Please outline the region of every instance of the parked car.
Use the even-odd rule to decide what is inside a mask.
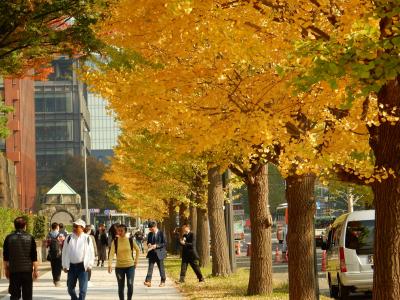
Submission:
[[[368,292],[372,291],[373,283],[373,265],[374,267],[373,253],[375,222],[375,210],[362,210],[339,216],[328,230],[328,234],[327,241],[322,243],[321,249],[327,251],[327,276],[331,297],[341,299],[346,299],[351,292]]]

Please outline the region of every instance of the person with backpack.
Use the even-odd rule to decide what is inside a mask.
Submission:
[[[120,300],[124,300],[124,296],[125,278],[126,276],[127,288],[127,299],[132,300],[135,270],[138,263],[139,255],[140,251],[138,246],[134,241],[132,236],[130,237],[127,236],[127,228],[125,224],[120,224],[117,228],[117,234],[114,240],[112,241],[109,254],[108,268],[108,272],[112,274],[112,263],[115,254],[116,256],[116,264],[115,271],[117,279],[118,285],[118,292]],[[133,253],[135,250],[135,256]]]
[[[67,237],[69,233],[68,232],[65,228],[64,224],[63,223],[59,223],[59,233],[64,236],[65,239]]]
[[[86,225],[84,232],[91,238],[94,249],[95,254],[95,258],[98,254],[98,251],[95,238],[91,225]],[[92,272],[90,269],[88,272],[88,287],[92,287],[91,278]]]
[[[86,296],[88,284],[88,272],[92,269],[95,260],[94,251],[94,246],[92,240],[88,235],[83,232],[86,225],[84,221],[80,219],[73,222],[73,233],[69,235],[64,242],[62,254],[62,264],[64,272],[68,273],[67,282],[68,292],[72,300],[84,300]],[[79,299],[76,293],[75,288],[78,281],[79,281]]]
[[[52,272],[53,282],[56,287],[60,287],[60,282],[62,267],[62,258],[61,260],[62,252],[62,245],[64,240],[64,236],[59,233],[59,224],[55,222],[51,224],[51,230],[47,237],[47,244],[48,252],[47,259],[51,264],[51,268]]]

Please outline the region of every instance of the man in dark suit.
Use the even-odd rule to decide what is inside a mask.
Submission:
[[[164,261],[167,255],[166,244],[166,239],[164,233],[157,228],[157,222],[150,222],[148,225],[150,232],[147,239],[148,252],[147,257],[149,261],[148,272],[144,283],[147,287],[151,287],[152,274],[154,268],[154,264],[157,264],[160,272],[161,282],[159,286],[164,288],[166,279]]]
[[[199,282],[205,282],[198,263],[199,257],[196,248],[196,242],[195,235],[190,230],[190,225],[182,225],[182,231],[183,235],[180,241],[182,248],[182,259],[181,268],[180,279],[178,283],[183,283],[185,280],[186,273],[189,263],[198,278]]]

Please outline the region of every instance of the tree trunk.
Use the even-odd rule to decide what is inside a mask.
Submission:
[[[376,218],[375,223],[374,275],[373,294],[373,300],[394,300],[400,299],[400,231],[400,179],[399,175],[400,169],[400,122],[396,121],[392,126],[390,122],[384,122],[381,115],[381,122],[380,126],[372,126],[369,128],[370,136],[370,143],[375,155],[375,165],[380,171],[383,167],[387,170],[394,170],[396,177],[390,175],[388,179],[377,182],[373,185]],[[389,82],[382,88],[378,95],[378,103],[383,107],[380,111],[387,111],[389,115],[393,108],[400,106],[400,76],[397,79]]]
[[[213,167],[208,170],[208,178],[209,182],[208,189],[208,211],[210,227],[211,239],[212,267],[212,276],[225,276],[231,274],[231,269],[229,259],[227,236],[224,217],[224,197],[222,185],[222,177],[219,171],[219,167]]]
[[[268,206],[268,202],[267,165],[260,165],[256,167],[257,171],[253,174],[251,174],[247,182],[249,201],[251,229],[251,248],[252,250],[250,268],[250,274],[248,288],[248,295],[267,294],[271,294],[273,289],[272,278],[272,254],[271,229],[272,221]]]
[[[350,188],[348,190],[348,212],[351,213],[354,211],[354,195],[353,190],[354,189]]]
[[[190,208],[190,212],[189,223],[191,227],[191,231],[196,235],[197,235],[197,208],[195,206],[191,205]]]
[[[286,191],[286,197],[288,204],[288,232],[287,239],[289,258],[289,300],[295,300],[299,299],[306,300],[312,300],[316,299],[316,282],[314,262],[314,218],[316,207],[314,196],[314,188],[316,176],[313,174],[298,176],[289,176],[286,180],[287,184]]]
[[[199,256],[199,262],[201,267],[204,267],[208,265],[210,258],[210,248],[209,241],[210,237],[209,228],[209,222],[207,212],[205,208],[197,207],[197,233],[196,238],[197,238],[196,242],[197,242],[196,246]]]
[[[175,243],[174,230],[176,227],[176,217],[175,204],[176,204],[174,199],[170,199],[168,203],[168,217],[164,220],[165,232],[164,230],[167,240],[167,250],[171,253],[175,253]]]
[[[179,206],[179,225],[180,227],[184,225],[189,223],[189,219],[187,213],[188,207],[186,203],[181,203]]]

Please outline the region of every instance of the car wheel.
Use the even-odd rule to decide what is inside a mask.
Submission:
[[[344,286],[341,282],[339,278],[338,279],[338,286],[339,284],[338,293],[338,299],[343,300],[347,300],[350,293],[350,287],[346,286]]]
[[[330,294],[331,299],[332,298],[333,298],[337,299],[338,295],[338,286],[336,285],[332,285],[331,279],[329,275],[328,281]]]

